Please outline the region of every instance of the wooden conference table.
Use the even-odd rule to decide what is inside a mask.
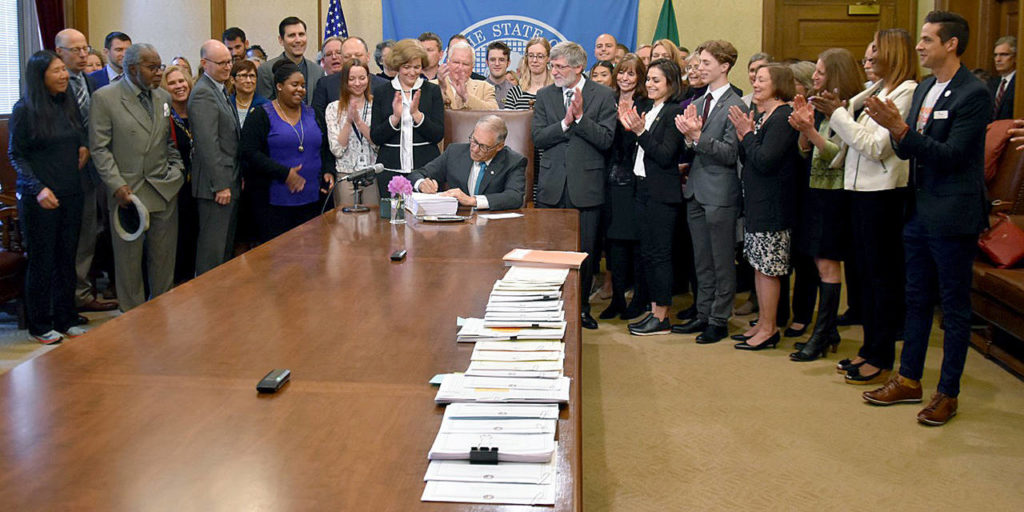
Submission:
[[[352,215],[330,212],[104,325],[0,376],[0,503],[5,510],[147,511],[151,510],[254,511],[328,510],[347,511],[434,511],[553,510],[549,507],[494,506],[420,502],[428,452],[444,414],[432,401],[437,389],[426,382],[435,374],[466,369],[473,345],[455,343],[456,316],[481,316],[491,285],[506,271],[500,258],[515,246],[566,251],[578,249],[578,219],[575,211],[528,209],[524,218],[486,221],[478,216],[468,223],[391,225],[372,212]],[[559,479],[556,511],[582,509],[579,303],[567,300],[566,374],[572,378],[571,400],[558,421]],[[257,396],[255,383],[272,368],[290,368],[293,380],[275,395]],[[573,271],[565,287],[568,298],[579,294],[578,274]],[[409,250],[405,262],[389,262],[389,254],[400,247]]]

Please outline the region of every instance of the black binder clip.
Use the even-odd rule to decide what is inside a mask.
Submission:
[[[498,447],[471,447],[470,454],[470,464],[498,465]]]

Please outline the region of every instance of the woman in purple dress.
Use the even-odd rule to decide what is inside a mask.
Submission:
[[[241,136],[239,155],[243,163],[245,186],[253,199],[252,213],[256,231],[257,243],[263,243],[315,217],[320,211],[320,200],[333,185],[333,171],[322,169],[322,152],[329,151],[325,133],[317,125],[313,109],[302,101],[306,93],[305,81],[299,69],[289,61],[280,61],[273,66],[276,99],[252,110],[248,115]]]

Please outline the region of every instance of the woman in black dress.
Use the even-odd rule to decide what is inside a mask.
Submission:
[[[18,208],[23,230],[28,259],[24,293],[29,334],[36,340],[47,345],[60,342],[64,336],[72,337],[84,334],[85,330],[77,326],[77,314],[74,303],[74,291],[76,282],[75,261],[84,200],[79,174],[88,159],[88,142],[74,97],[68,94],[69,74],[62,60],[53,51],[43,50],[31,55],[25,70],[25,95],[14,105],[10,120],[9,158],[17,174]]]
[[[745,219],[744,228],[744,255],[755,271],[755,282],[760,312],[758,323],[745,333],[741,342],[734,348],[746,350],[759,350],[777,345],[781,337],[777,326],[776,315],[780,292],[780,277],[788,276],[790,269],[791,231],[795,223],[795,189],[796,177],[803,165],[803,158],[797,145],[798,133],[787,123],[793,108],[787,104],[795,97],[794,78],[791,69],[782,65],[772,64],[760,67],[755,77],[753,101],[759,116],[755,121],[752,113],[748,114],[736,107],[730,107],[729,118],[735,127],[740,144],[740,159],[744,166],[741,178],[744,200]]]
[[[168,66],[162,78],[161,85],[171,96],[170,122],[172,127],[171,133],[176,147],[182,159],[184,170],[185,184],[180,190],[177,196],[179,221],[174,278],[175,284],[180,284],[194,277],[198,229],[198,212],[196,202],[191,192],[191,151],[193,143],[187,104],[193,86],[193,82],[185,69],[177,66]]]

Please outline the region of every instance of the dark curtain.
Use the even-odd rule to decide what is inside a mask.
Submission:
[[[35,0],[42,41],[45,49],[55,50],[55,37],[57,33],[66,27],[64,15],[64,0]]]

